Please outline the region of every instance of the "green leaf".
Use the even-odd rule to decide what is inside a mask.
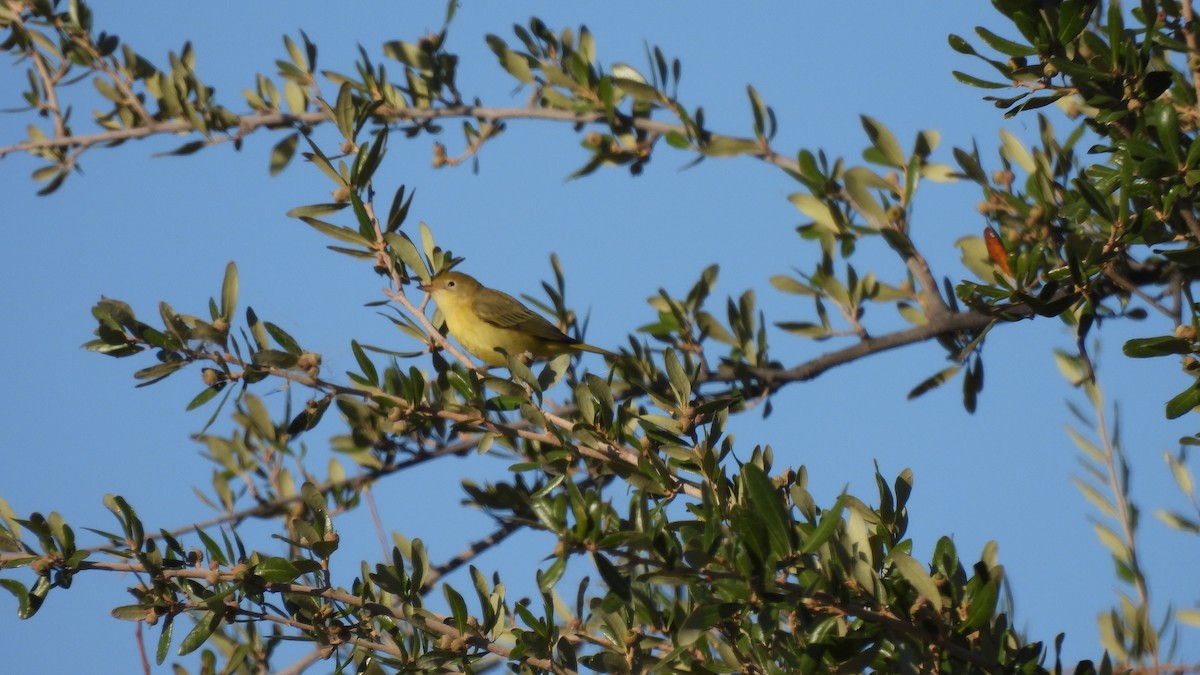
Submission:
[[[450,608],[455,622],[455,626],[460,634],[466,634],[468,627],[467,623],[468,619],[468,609],[462,595],[452,588],[449,584],[444,583],[442,584],[444,595]]]
[[[264,322],[263,326],[280,347],[290,354],[297,356],[303,355],[303,350],[291,335],[275,324],[271,322]]]
[[[868,219],[868,224],[873,228],[882,228],[886,222],[886,215],[878,202],[870,192],[871,188],[886,188],[890,187],[880,177],[865,167],[854,167],[844,173],[844,183],[846,191],[855,209]]]
[[[664,362],[670,385],[678,405],[685,406],[691,402],[691,382],[674,349],[666,348],[664,356]]]
[[[290,560],[280,557],[270,557],[255,565],[253,569],[254,573],[266,581],[274,583],[288,583],[301,576],[302,572]]]
[[[942,596],[924,564],[917,561],[905,552],[898,550],[894,550],[891,555],[892,561],[900,575],[938,611],[942,610],[943,605]]]
[[[1189,387],[1171,399],[1166,405],[1166,415],[1168,419],[1175,419],[1185,414],[1200,405],[1200,383]]]
[[[212,611],[208,611],[200,617],[197,623],[183,640],[177,654],[181,656],[191,653],[204,644],[214,631],[221,624],[223,614]]]
[[[303,216],[316,217],[328,215],[339,212],[347,207],[348,203],[321,203],[301,206],[293,208],[286,213],[287,217],[300,218]]]
[[[959,629],[960,633],[967,634],[979,629],[986,625],[995,613],[998,599],[998,588],[995,581],[989,580],[972,597],[969,604],[966,618]]]
[[[138,380],[148,380],[136,386],[146,386],[159,381],[183,367],[187,365],[187,361],[172,361],[161,363],[137,371],[132,375]]]
[[[277,175],[283,171],[293,158],[298,145],[299,133],[294,133],[287,136],[273,147],[270,156],[269,171],[269,175]]]
[[[251,361],[254,365],[263,367],[272,368],[289,369],[295,367],[298,362],[298,357],[285,351],[270,349],[255,351],[251,356]]]
[[[919,384],[910,391],[907,397],[910,400],[918,397],[931,390],[940,386],[950,380],[960,370],[961,366],[955,365],[946,368],[936,373]]]
[[[1117,519],[1118,515],[1114,506],[1109,502],[1108,498],[1092,485],[1079,477],[1073,477],[1072,480],[1088,501],[1105,515],[1112,518]]]
[[[407,268],[417,275],[423,278],[429,274],[425,263],[415,244],[403,232],[390,232],[385,235],[385,239],[392,251]]]
[[[815,552],[829,540],[837,531],[842,519],[842,514],[849,496],[843,493],[838,499],[833,508],[822,513],[820,521],[806,539],[801,550],[803,554],[810,554]]]
[[[377,369],[367,356],[361,346],[356,340],[352,340],[351,345],[353,353],[364,376],[372,386],[379,386],[379,379]]]
[[[155,657],[157,665],[162,665],[167,657],[172,639],[175,615],[168,615],[164,618],[162,629],[157,644]]]
[[[594,552],[592,556],[598,572],[610,591],[623,600],[628,601],[632,599],[630,580],[600,552]]]
[[[772,479],[757,465],[748,463],[742,467],[742,477],[746,490],[749,506],[766,527],[772,553],[780,559],[792,553],[791,530],[791,523],[784,505],[784,497]]]
[[[1098,522],[1093,522],[1093,528],[1099,540],[1110,552],[1117,561],[1127,561],[1130,556],[1130,551],[1121,537],[1117,533],[1107,526]]]
[[[201,406],[210,400],[225,387],[225,383],[220,384],[207,387],[203,390],[188,403],[186,410],[191,411]]]
[[[1180,459],[1168,453],[1164,453],[1165,457],[1174,479],[1181,493],[1190,500],[1194,500],[1194,483],[1190,472]]]
[[[948,37],[948,41],[951,48],[960,53],[968,55],[977,55],[975,49],[963,38],[955,34],[950,34]]]
[[[1150,338],[1132,339],[1123,344],[1123,353],[1127,356],[1135,358],[1146,358],[1173,355],[1190,354],[1195,351],[1190,341],[1181,338],[1170,336],[1163,336]]]
[[[232,323],[236,309],[239,285],[236,265],[232,260],[226,267],[222,288],[220,315],[227,323]]]
[[[993,283],[998,268],[992,261],[987,251],[985,242],[982,237],[972,236],[960,237],[954,244],[962,251],[962,263],[978,278],[987,283]]]
[[[1176,613],[1176,617],[1180,622],[1193,627],[1200,627],[1200,610],[1194,609],[1179,609]]]
[[[831,234],[837,234],[840,230],[831,210],[827,204],[810,194],[804,193],[795,193],[789,196],[789,200],[800,211],[811,218],[820,229]]]
[[[1012,84],[987,81],[960,71],[953,70],[952,74],[956,79],[965,84],[976,87],[988,89],[997,89],[1008,88]]]
[[[677,632],[675,638],[675,644],[679,647],[687,647],[692,645],[712,628],[722,621],[729,618],[742,610],[743,606],[737,603],[722,603],[720,604],[702,604],[694,607]]]
[[[900,169],[904,169],[906,165],[905,155],[895,137],[885,125],[870,117],[864,115],[860,116],[862,124],[875,148],[881,153],[884,164]]]
[[[761,150],[760,144],[755,140],[738,138],[727,136],[719,136],[701,146],[700,150],[703,155],[715,157],[730,157],[742,154],[752,154]]]
[[[1001,138],[1002,147],[1006,157],[1027,173],[1032,174],[1036,171],[1036,165],[1031,154],[1029,152],[1017,137],[1005,129],[1001,129],[999,133]]]
[[[366,239],[356,230],[338,226],[307,216],[297,216],[301,220],[318,231],[325,235],[343,242],[364,247],[370,247],[371,243]]]
[[[1006,55],[1020,57],[1029,56],[1037,54],[1037,50],[1031,46],[1018,43],[999,36],[985,28],[981,27],[976,27],[976,33],[992,48]]]
[[[423,71],[431,71],[434,67],[434,63],[428,54],[417,45],[400,41],[388,41],[383,46],[383,53],[388,57],[396,60],[412,68]]]
[[[13,579],[0,579],[0,586],[7,590],[15,596],[18,602],[18,617],[22,619],[30,618],[36,611],[36,605],[41,603],[31,602],[29,591],[23,584]]]

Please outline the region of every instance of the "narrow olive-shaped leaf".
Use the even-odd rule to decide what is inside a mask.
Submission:
[[[205,404],[224,388],[224,383],[207,387],[203,390],[188,403],[186,410],[191,411]]]
[[[1172,336],[1162,336],[1150,338],[1132,339],[1125,342],[1122,349],[1125,355],[1134,358],[1142,358],[1157,357],[1167,355],[1191,354],[1194,350],[1190,341]]]
[[[417,275],[425,279],[428,274],[426,265],[415,244],[403,232],[389,232],[384,236],[392,251],[407,268]]]
[[[958,630],[963,634],[968,634],[981,628],[987,624],[995,613],[998,597],[998,588],[995,580],[988,580],[973,596],[970,600],[966,618]]]
[[[18,602],[18,617],[24,619],[28,618],[33,615],[36,609],[31,610],[31,603],[28,589],[20,582],[13,579],[0,579],[0,587],[4,588],[14,595]]]
[[[174,623],[175,615],[167,615],[164,619],[162,628],[157,645],[155,658],[158,665],[163,665],[168,654],[173,634]]]
[[[232,261],[227,264],[223,281],[221,296],[220,316],[228,323],[233,321],[234,313],[236,309],[239,286],[237,270],[235,262]]]
[[[443,592],[451,611],[455,624],[456,628],[460,634],[465,634],[467,630],[468,612],[468,608],[462,595],[452,588],[449,584],[443,583]]]
[[[1084,496],[1090,502],[1105,515],[1112,518],[1118,518],[1117,512],[1106,496],[1102,494],[1099,490],[1084,480],[1078,477],[1073,477],[1072,480]]]
[[[1193,385],[1181,392],[1170,400],[1166,405],[1166,416],[1170,419],[1174,419],[1178,418],[1200,405],[1200,385]]]
[[[838,499],[833,508],[822,513],[819,523],[805,540],[801,552],[805,554],[810,554],[815,552],[831,538],[837,531],[842,520],[842,516],[848,496],[843,493]]]
[[[955,365],[946,368],[936,373],[919,384],[910,391],[907,397],[910,400],[916,398],[933,389],[944,384],[948,381],[960,370],[961,366]]]
[[[813,219],[814,223],[822,230],[831,234],[837,234],[840,229],[828,205],[819,199],[808,193],[794,193],[788,198],[798,210]]]
[[[270,368],[290,369],[296,366],[298,362],[298,357],[285,351],[270,349],[255,351],[251,356],[251,362],[255,365]]]
[[[905,156],[895,137],[885,125],[869,116],[860,116],[861,122],[875,148],[880,152],[885,164],[902,170],[906,164]]]
[[[956,79],[965,84],[976,87],[988,89],[1000,89],[1010,87],[1011,83],[1004,83],[994,82],[982,79],[957,70],[953,70],[952,74]]]
[[[924,564],[917,561],[908,554],[895,549],[892,553],[892,561],[900,575],[938,611],[941,611],[943,604],[941,594]]]
[[[368,247],[370,246],[370,242],[366,239],[356,230],[334,225],[308,216],[298,216],[301,220],[323,234],[332,238],[354,245]]]
[[[874,228],[882,228],[886,222],[886,216],[882,208],[871,192],[871,188],[887,188],[888,184],[870,170],[864,167],[855,167],[845,172],[844,177],[845,188],[855,209],[868,219],[868,223]]]
[[[736,603],[723,603],[719,604],[698,604],[685,619],[675,636],[675,644],[680,647],[690,646],[721,621],[730,617],[741,610],[742,606]]]
[[[193,628],[183,640],[177,653],[181,656],[191,653],[204,644],[221,622],[222,614],[216,612],[208,611],[200,617]]]
[[[674,349],[667,348],[664,355],[665,366],[671,388],[676,398],[676,403],[681,406],[687,406],[691,399],[691,382]]]
[[[781,558],[786,556],[792,552],[791,525],[784,503],[784,497],[772,479],[757,465],[748,463],[742,467],[742,476],[751,508],[761,519],[766,528],[772,553]]]
[[[1181,493],[1190,500],[1194,500],[1194,482],[1191,474],[1181,459],[1169,453],[1164,453],[1164,456],[1172,473],[1172,475]]]
[[[955,34],[950,34],[948,37],[948,41],[951,48],[960,53],[968,55],[975,55],[976,53],[975,49],[963,38]]]
[[[429,54],[415,44],[399,41],[388,41],[383,46],[383,51],[386,56],[418,70],[429,71],[433,69],[434,63]]]
[[[349,205],[345,203],[322,203],[302,206],[293,208],[286,213],[287,217],[300,218],[303,216],[316,217],[323,216],[339,212]]]
[[[286,584],[303,574],[287,557],[268,557],[254,567],[254,573],[273,584]]]
[[[264,322],[263,326],[277,344],[290,354],[297,356],[304,354],[303,350],[291,335],[275,324],[271,322]]]
[[[539,570],[536,575],[539,590],[543,593],[550,593],[566,571],[566,557],[559,557],[543,572]]]
[[[761,149],[760,145],[756,140],[738,138],[726,136],[720,136],[701,146],[700,150],[703,155],[717,157],[730,157],[742,154],[749,154],[757,152]]]
[[[299,134],[294,133],[287,136],[274,146],[270,154],[269,167],[269,174],[273,176],[282,172],[288,165],[294,156],[298,145],[299,138]]]
[[[187,361],[169,361],[171,362],[161,363],[136,371],[133,375],[136,379],[143,380],[150,380],[137,386],[145,386],[161,380],[183,367],[187,365]]]
[[[1019,57],[1030,56],[1036,54],[1037,50],[1031,46],[1018,43],[995,34],[983,27],[976,27],[976,33],[992,48],[1006,55]]]
[[[1032,156],[1019,139],[1009,131],[1001,128],[1000,133],[1003,150],[1008,159],[1014,163],[1026,172],[1031,174],[1035,172],[1036,166]]]
[[[629,579],[601,553],[595,551],[592,556],[598,572],[610,591],[623,600],[629,601],[632,597]]]
[[[379,386],[379,381],[377,369],[367,356],[362,348],[356,340],[352,340],[351,345],[353,353],[361,370],[363,375],[372,386]]]

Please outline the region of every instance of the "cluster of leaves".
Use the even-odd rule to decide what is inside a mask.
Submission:
[[[1125,346],[1126,354],[1137,357],[1195,353],[1196,311],[1188,283],[1196,276],[1200,225],[1195,212],[1200,151],[1196,112],[1195,33],[1186,16],[1191,3],[1143,2],[1127,15],[1115,1],[1104,12],[1096,0],[1073,0],[1048,9],[1035,2],[995,3],[1021,34],[1015,41],[979,27],[978,37],[1008,61],[982,56],[964,37],[950,36],[953,49],[979,57],[1001,76],[1002,81],[990,81],[959,72],[955,76],[969,84],[990,89],[1018,88],[1018,97],[991,99],[1010,115],[1056,102],[1084,122],[1061,142],[1046,118],[1040,118],[1040,145],[1031,151],[1010,135],[1003,136],[1003,167],[989,177],[974,156],[957,155],[965,176],[982,187],[986,199],[979,207],[1004,241],[1003,274],[982,274],[987,285],[963,284],[958,291],[968,302],[994,308],[998,303],[1019,302],[1042,314],[1059,315],[1075,327],[1081,342],[1093,325],[1112,316],[1145,317],[1145,308],[1127,306],[1135,294],[1179,327],[1176,337],[1134,340]],[[1168,417],[1178,417],[1200,404],[1200,391],[1193,385],[1166,404]],[[1075,148],[1085,139],[1094,140],[1082,162]],[[963,249],[967,258],[987,260],[976,243],[974,253]],[[1110,296],[1117,300],[1115,308],[1102,302]]]
[[[18,518],[0,501],[0,547],[5,567],[32,567],[33,585],[3,578],[25,618],[81,570],[138,572],[137,603],[113,611],[118,618],[163,624],[156,659],[166,660],[177,616],[194,617],[179,653],[203,648],[206,667],[223,654],[226,672],[266,670],[280,641],[297,637],[358,671],[477,669],[505,660],[515,670],[633,672],[651,668],[683,672],[1045,672],[1046,646],[1020,636],[1001,605],[1004,575],[993,544],[971,566],[942,538],[928,563],[915,560],[907,533],[911,473],[890,482],[877,473],[878,505],[844,494],[825,509],[810,496],[806,469],[775,467],[769,446],[737,455],[726,424],[781,387],[884,349],[936,339],[954,362],[913,389],[916,396],[964,371],[964,403],[971,410],[984,382],[980,346],[992,325],[1036,315],[1063,317],[1083,340],[1103,318],[1146,314],[1129,303],[1134,295],[1193,332],[1126,345],[1133,355],[1194,353],[1196,316],[1187,288],[1200,232],[1193,213],[1195,88],[1173,57],[1188,53],[1173,3],[1142,3],[1142,32],[1125,31],[1120,7],[1089,28],[1095,2],[1069,1],[1053,12],[1034,2],[997,2],[1028,45],[979,29],[980,38],[1012,61],[989,60],[1006,82],[958,75],[972,86],[1019,86],[1048,94],[997,101],[1014,113],[1069,99],[1087,124],[1061,142],[1046,118],[1035,150],[1004,134],[999,171],[988,175],[977,150],[954,150],[958,169],[931,161],[939,134],[921,131],[908,153],[882,122],[864,116],[866,167],[804,149],[786,157],[772,149],[776,116],[751,86],[752,133],[745,137],[716,134],[677,99],[681,65],[650,47],[648,77],[625,63],[603,68],[590,30],[551,31],[540,19],[515,28],[516,41],[486,39],[506,73],[533,90],[530,107],[516,114],[463,104],[446,31],[382,48],[403,70],[398,83],[363,50],[354,76],[316,70],[316,45],[284,38],[289,60],[277,62],[283,87],[261,74],[244,96],[251,112],[235,116],[201,82],[188,47],[161,72],[109,34],[94,34],[86,4],[40,1],[0,7],[5,50],[33,61],[26,101],[55,125],[15,147],[50,163],[34,175],[52,192],[93,145],[164,133],[194,132],[180,154],[266,128],[285,132],[271,154],[271,172],[283,170],[298,153],[332,182],[332,201],[295,207],[290,214],[332,240],[331,250],[359,259],[390,281],[385,315],[414,343],[400,352],[349,342],[358,368],[342,382],[321,376],[319,356],[249,309],[237,331],[237,270],[231,264],[206,320],[160,305],[159,327],[142,322],[124,302],[98,302],[95,351],[122,358],[153,350],[159,362],[134,373],[146,385],[200,363],[202,386],[190,408],[236,391],[233,434],[201,436],[216,469],[210,501],[224,516],[207,526],[152,534],[119,496],[107,499],[122,528],[96,549],[80,549],[60,516]],[[748,156],[776,165],[800,188],[790,199],[808,219],[797,231],[821,252],[815,269],[772,277],[776,289],[813,299],[815,317],[775,322],[790,335],[851,343],[808,363],[785,367],[769,354],[766,321],[751,291],[727,300],[723,319],[706,308],[718,271],[709,267],[683,298],[662,291],[650,302],[658,318],[640,329],[603,379],[583,372],[565,355],[539,368],[510,359],[507,378],[476,370],[408,296],[410,286],[458,263],[426,224],[409,223],[414,194],[402,187],[377,211],[375,177],[393,135],[441,134],[440,118],[463,119],[464,155],[452,159],[439,143],[434,162],[448,166],[476,153],[502,130],[507,115],[588,125],[581,176],[611,164],[642,172],[660,140],[696,158]],[[464,485],[469,504],[495,517],[499,528],[467,553],[434,566],[420,541],[398,540],[390,561],[362,569],[343,589],[329,574],[340,540],[333,517],[361,505],[361,490],[399,470],[471,450],[499,454],[514,461],[506,481]],[[955,286],[935,274],[909,236],[919,184],[957,179],[978,184],[993,239],[962,239],[964,261],[981,279]],[[424,608],[438,580],[521,527],[552,533],[558,542],[537,578],[542,604],[508,600],[501,580],[469,568],[478,606],[444,582],[445,616]],[[318,484],[309,466],[299,481],[285,463],[305,459],[294,439],[327,420],[330,405],[342,415],[332,448],[364,471],[351,479],[336,459]],[[82,68],[113,107],[96,115],[104,135],[74,136],[59,94]],[[287,381],[312,393],[301,411],[284,410],[280,422],[249,389],[264,380]],[[236,528],[245,518],[278,519],[286,555],[247,550]],[[873,240],[894,253],[900,270],[894,283],[855,269],[851,257]],[[556,263],[547,308],[569,332],[579,329],[565,298],[565,276]],[[880,335],[865,320],[871,305],[891,305],[912,327]],[[556,588],[572,563],[595,571],[604,585],[579,584],[572,606]],[[1090,151],[1104,162],[1084,166],[1073,149],[1088,132],[1102,139]],[[562,407],[547,406],[542,395],[555,386],[569,393]],[[1189,393],[1167,407],[1180,415],[1200,401]],[[1142,653],[1118,640],[1108,647],[1124,660]],[[432,374],[410,361],[432,352]],[[956,50],[978,54],[964,39],[950,38]],[[188,551],[180,538],[189,532],[201,545]],[[129,562],[93,562],[100,552]]]

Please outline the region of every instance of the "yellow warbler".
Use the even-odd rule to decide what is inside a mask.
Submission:
[[[489,365],[506,366],[505,354],[519,357],[525,354],[541,359],[575,351],[587,351],[613,357],[611,352],[572,339],[547,320],[508,294],[485,287],[474,278],[460,272],[441,272],[428,283],[417,287],[429,293],[439,308],[451,335],[469,352]]]

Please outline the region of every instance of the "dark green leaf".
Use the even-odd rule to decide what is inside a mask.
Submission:
[[[1163,336],[1151,338],[1131,339],[1124,343],[1123,351],[1126,356],[1137,358],[1145,358],[1169,355],[1191,354],[1195,351],[1190,341],[1172,336]]]
[[[784,496],[771,478],[757,465],[748,463],[742,467],[742,477],[745,485],[750,506],[766,527],[772,553],[781,559],[792,552],[791,523],[784,505]]]
[[[362,348],[356,340],[352,340],[351,344],[352,350],[364,377],[373,386],[379,386],[378,372],[374,365],[366,355]]]
[[[270,557],[255,565],[253,570],[255,574],[269,582],[276,583],[289,583],[298,577],[303,573],[292,562],[285,558],[279,557]]]
[[[1175,419],[1185,414],[1200,405],[1200,383],[1189,387],[1168,401],[1166,405],[1166,415],[1168,419]]]
[[[841,516],[848,496],[844,494],[838,498],[833,508],[824,512],[817,526],[807,537],[801,550],[805,554],[810,554],[815,552],[823,545],[836,533],[841,522]]]
[[[297,146],[298,146],[299,134],[294,133],[287,136],[281,141],[273,147],[270,157],[269,170],[269,174],[273,176],[277,175],[283,171],[294,157]]]
[[[203,645],[222,621],[222,613],[208,611],[199,618],[195,626],[183,640],[178,651],[178,655],[182,656],[190,653]]]

